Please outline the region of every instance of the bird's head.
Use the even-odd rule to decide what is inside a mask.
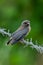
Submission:
[[[28,27],[30,26],[30,21],[28,20],[24,20],[22,23],[23,26]]]

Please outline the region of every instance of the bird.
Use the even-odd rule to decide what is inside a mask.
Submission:
[[[8,42],[7,41],[7,45],[10,44],[12,45],[18,42],[28,35],[31,30],[30,21],[29,20],[26,20],[22,21],[22,22],[20,26],[16,31],[12,33],[10,38]]]

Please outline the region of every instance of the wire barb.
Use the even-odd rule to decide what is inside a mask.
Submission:
[[[1,29],[0,27],[0,32],[3,36],[6,35],[10,37],[11,35],[11,33],[9,33],[9,29],[7,33],[5,28],[3,28]]]

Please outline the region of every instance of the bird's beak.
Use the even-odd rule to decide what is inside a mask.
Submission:
[[[31,25],[29,24],[28,22],[27,26]]]

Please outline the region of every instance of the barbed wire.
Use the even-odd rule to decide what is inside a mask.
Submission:
[[[36,40],[35,45],[33,42],[31,37],[30,42],[29,39],[25,40],[24,39],[20,41],[20,42],[25,44],[24,48],[28,46],[28,45],[32,48],[37,50],[37,52],[40,52],[38,53],[43,54],[43,46],[37,45],[38,43]],[[4,35],[2,36],[7,35],[9,38],[11,35],[11,34],[9,30],[7,32],[5,28],[0,28],[0,34]]]

